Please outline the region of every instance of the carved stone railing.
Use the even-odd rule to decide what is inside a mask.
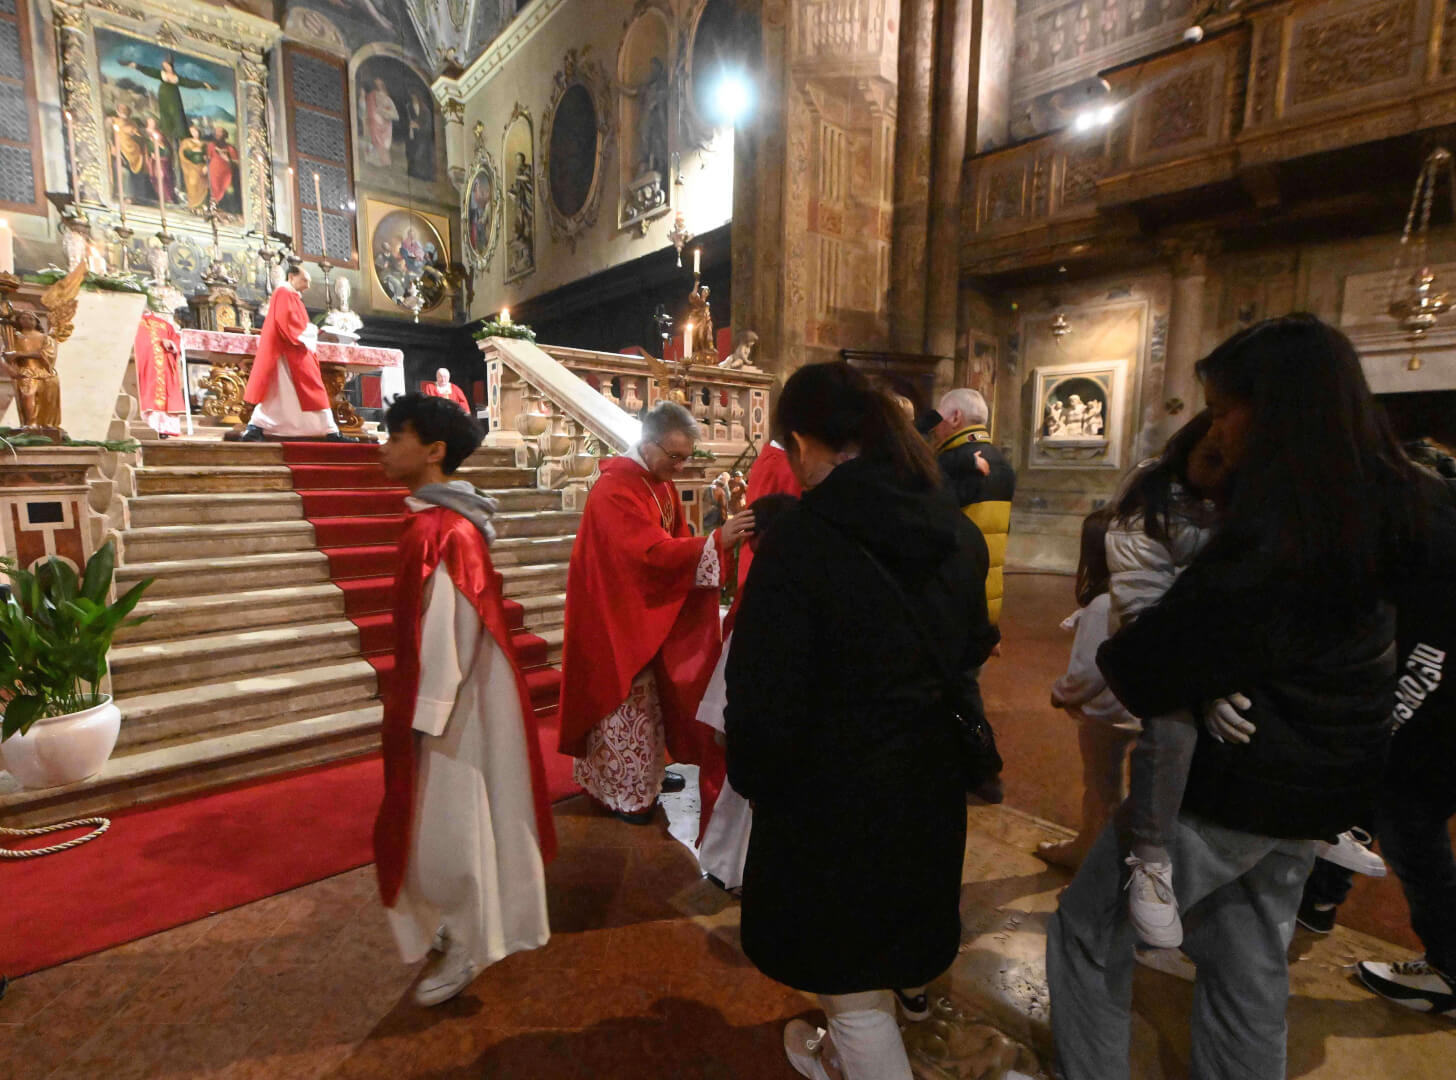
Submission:
[[[896,77],[897,56],[892,25],[898,16],[898,3],[893,15],[888,13],[886,0],[805,0],[792,6],[797,21],[795,68],[800,75],[820,74],[831,77]]]
[[[537,345],[515,339],[489,338],[480,344],[486,367],[487,404],[482,411],[489,445],[516,447],[518,467],[536,469],[538,486],[544,490],[563,490],[566,509],[578,508],[595,475],[598,458],[627,451],[639,440],[641,414],[666,396],[689,407],[707,434],[698,446],[710,456],[701,458],[678,480],[690,521],[699,526],[703,491],[715,472],[767,440],[772,376],[763,372],[703,367],[667,367],[640,356]],[[658,377],[670,371],[672,379],[665,394]]]
[[[963,208],[963,271],[989,273],[1124,247],[1137,230],[1130,210],[1145,200],[1235,183],[1260,206],[1279,202],[1278,164],[1456,122],[1456,0],[1287,0],[1273,4],[1249,5],[1220,21],[1202,42],[1174,48],[1102,73],[1118,111],[1109,128],[1080,133],[1070,130],[973,158],[967,166],[969,196]]]

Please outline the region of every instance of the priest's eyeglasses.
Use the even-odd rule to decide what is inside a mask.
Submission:
[[[683,454],[670,451],[660,443],[660,441],[653,440],[653,444],[665,454],[670,460],[676,464],[680,464],[688,460],[692,454]]]

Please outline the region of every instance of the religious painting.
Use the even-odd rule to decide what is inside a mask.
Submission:
[[[1070,468],[1114,468],[1120,466],[1120,442],[1124,424],[1123,400],[1127,361],[1115,360],[1036,368],[1033,373],[1034,393],[1031,465],[1035,467]]]
[[[506,245],[505,282],[512,282],[526,277],[535,270],[535,223],[536,215],[534,135],[530,114],[518,103],[505,133],[502,159],[505,167],[504,230]]]
[[[354,75],[355,144],[359,178],[366,183],[406,190],[412,182],[434,184],[444,171],[437,160],[438,137],[436,107],[427,83],[413,68],[395,57],[381,55],[369,57],[359,64]]]
[[[660,9],[648,8],[632,23],[624,37],[618,59],[619,104],[622,138],[620,161],[622,199],[619,211],[619,228],[638,227],[645,236],[650,220],[669,211],[670,174],[669,123],[670,88],[669,67],[670,32],[666,15]]]
[[[552,98],[545,118],[542,139],[543,158],[541,176],[546,189],[545,201],[553,239],[565,240],[573,253],[577,236],[596,223],[604,184],[603,180],[615,132],[607,74],[600,63],[590,57],[590,46],[582,50],[568,50],[561,70],[554,76]]]
[[[376,310],[407,312],[414,293],[422,299],[421,312],[433,312],[436,317],[450,318],[449,306],[444,303],[448,293],[443,282],[451,261],[449,221],[442,215],[405,207],[369,198],[365,201],[366,233],[369,238],[370,288],[372,304]]]
[[[113,196],[123,195],[130,204],[155,208],[164,200],[168,209],[184,209],[200,214],[214,203],[226,222],[239,223],[243,218],[242,168],[235,75],[231,67],[118,31],[98,27],[95,38],[108,172]]]
[[[462,214],[467,261],[474,270],[488,270],[496,247],[498,209],[501,198],[501,182],[495,160],[483,144],[483,125],[478,123],[476,133],[476,155],[464,190]]]

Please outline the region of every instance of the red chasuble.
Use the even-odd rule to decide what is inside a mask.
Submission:
[[[713,730],[696,721],[696,713],[721,645],[717,589],[694,587],[704,541],[691,535],[675,485],[657,479],[628,457],[604,460],[599,478],[588,498],[570,562],[565,619],[560,750],[576,758],[585,755],[587,733],[625,701],[634,678],[651,664],[655,666],[668,750],[675,761],[700,764],[720,753],[712,739]]]
[[[135,337],[133,354],[136,366],[139,406],[148,412],[179,413],[184,412],[184,401],[180,383],[179,359],[180,351],[180,333],[173,324],[147,310],[143,315]]]
[[[510,661],[522,710],[534,797],[539,845],[545,862],[555,855],[556,841],[541,750],[527,684],[515,656],[501,598],[501,577],[494,569],[483,537],[471,521],[445,508],[434,507],[411,514],[398,547],[400,562],[395,587],[394,623],[396,632],[395,669],[383,688],[384,716],[382,734],[386,789],[374,830],[374,846],[381,899],[386,906],[393,906],[404,879],[409,852],[417,767],[413,723],[419,680],[423,585],[443,560],[454,584],[473,605],[485,630]]]
[[[448,398],[469,414],[471,411],[470,406],[463,392],[458,385],[451,383]],[[437,383],[432,381],[425,384],[423,392],[426,396],[446,396],[441,394]]]
[[[763,496],[783,493],[798,496],[803,492],[790,467],[786,451],[769,443],[762,449],[749,472],[746,498],[750,508],[754,500]],[[753,556],[751,549],[745,543],[739,551],[738,580],[740,588],[746,580]]]
[[[281,356],[288,364],[290,376],[302,411],[311,412],[330,408],[329,398],[324,388],[317,359],[302,341],[302,335],[310,323],[302,297],[285,283],[272,294],[244,397],[245,402],[256,405],[264,400],[276,376],[276,366]]]

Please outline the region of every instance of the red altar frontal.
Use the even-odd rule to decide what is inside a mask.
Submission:
[[[243,400],[252,360],[259,342],[258,335],[186,329],[180,332],[189,409],[222,424],[245,424],[253,408]],[[403,352],[397,349],[319,342],[317,353],[321,372],[338,427],[343,434],[357,438],[371,438],[345,391],[351,378],[359,375],[372,384],[363,388],[362,400],[367,404],[380,400],[378,385],[385,372],[398,373],[402,380]]]

